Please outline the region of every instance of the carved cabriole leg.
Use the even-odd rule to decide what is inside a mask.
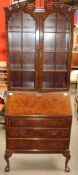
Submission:
[[[10,156],[11,158],[12,152],[8,151],[5,151],[5,153],[4,157],[7,163],[6,168],[5,166],[5,171],[8,172],[10,171],[9,158]]]
[[[66,172],[70,172],[70,168],[68,167],[68,163],[71,157],[70,152],[69,150],[66,150],[63,154],[64,157],[66,157],[65,166],[65,170]]]

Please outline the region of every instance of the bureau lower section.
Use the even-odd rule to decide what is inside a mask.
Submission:
[[[68,162],[70,158],[70,153],[69,149],[70,137],[71,126],[72,118],[71,116],[40,116],[36,115],[38,116],[5,116],[6,134],[6,146],[5,157],[7,164],[5,171],[9,171],[10,167],[9,166],[9,157],[14,153],[50,153],[50,154],[54,153],[58,153],[63,154],[66,158],[65,167],[65,171],[70,171],[70,169],[68,167]]]

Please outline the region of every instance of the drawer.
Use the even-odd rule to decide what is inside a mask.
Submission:
[[[71,119],[72,121],[71,117],[49,117],[51,118],[47,117],[16,117],[18,118],[14,117],[5,117],[5,120],[6,126],[17,127],[22,127],[20,126],[27,127],[45,127],[43,128],[47,127],[45,128],[49,127],[47,128],[56,127],[67,127],[71,126]]]
[[[7,137],[12,138],[22,138],[20,137],[25,138],[69,138],[70,134],[70,129],[66,128],[52,128],[50,129],[46,128],[48,129],[42,128],[30,128],[30,129],[19,127],[21,128],[7,128],[6,133],[7,131]]]
[[[55,140],[51,139],[53,140],[49,139],[8,139],[7,145],[7,149],[11,149],[24,150],[45,150],[43,151],[47,150],[45,151],[50,150],[59,150],[68,149],[69,145],[69,140],[67,139],[57,139]]]

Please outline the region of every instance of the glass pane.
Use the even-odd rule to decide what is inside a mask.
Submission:
[[[14,32],[9,32],[8,39],[9,37],[9,50],[19,51],[17,50],[21,51],[21,33],[19,32],[20,33],[16,32],[18,33]]]
[[[61,52],[57,52],[56,55],[56,69],[63,69],[63,70],[67,69],[68,61],[68,53]]]
[[[9,20],[8,24],[9,30],[16,31],[21,31],[21,12],[19,11],[20,12],[13,13]]]
[[[49,72],[45,71],[44,73],[43,71],[43,76],[42,87],[45,88],[53,88],[54,86],[54,72]]]
[[[54,14],[50,14],[46,19],[44,23],[44,32],[55,32],[56,30],[56,13],[52,13]]]
[[[10,61],[10,68],[12,68],[16,69],[21,68],[21,52],[11,52],[9,53]]]
[[[22,76],[21,71],[10,71],[10,83],[11,87],[22,87],[22,82],[21,79],[22,81]]]
[[[69,61],[69,57],[70,39],[70,22],[68,18],[64,15],[60,13],[56,12],[57,13],[50,14],[46,19],[44,22],[44,42],[43,44],[44,48],[43,63],[43,68],[42,83],[42,87],[45,88],[65,88],[67,84],[67,82],[66,78]]]
[[[69,22],[68,18],[66,18],[66,16],[60,13],[57,13],[57,32],[69,32],[70,28],[70,20]]]
[[[65,52],[69,50],[69,41],[70,43],[69,33],[57,33],[56,36],[56,51],[58,52],[59,51],[63,52],[64,51]]]
[[[66,77],[67,73],[65,72],[56,72],[55,75],[55,88],[65,88],[66,86],[66,79],[67,75]]]
[[[23,33],[23,51],[35,51],[35,33]]]
[[[9,48],[10,66],[10,80],[11,84],[9,84],[13,87],[19,87],[34,88],[35,76],[35,49],[36,51],[35,46],[36,39],[35,30],[35,22],[34,18],[27,13],[26,13],[21,10],[21,13],[19,9],[13,16],[13,13],[11,19],[10,17],[9,26],[9,30],[8,34],[9,42]]]
[[[29,31],[27,32],[35,32],[35,20],[32,18],[34,17],[32,17],[28,14],[27,13],[23,13],[23,31],[25,32]]]
[[[35,50],[36,45],[35,47],[36,43],[34,42],[36,42],[35,27],[35,19],[34,21],[33,17],[26,13],[23,13],[23,50],[22,61],[23,75],[22,79],[23,77],[23,87],[28,88],[34,88],[35,76],[35,71],[34,73],[35,67],[35,51],[36,49]],[[26,72],[25,70],[26,68]]]
[[[33,71],[31,72],[27,71],[23,71],[23,87],[30,88],[34,88],[34,84],[35,76],[35,72]]]
[[[54,65],[55,57],[55,53],[45,52],[44,55],[43,66],[43,70],[49,69],[47,70],[54,69]]]
[[[50,52],[55,51],[55,33],[44,33],[44,51]]]
[[[28,69],[35,69],[35,52],[23,52],[23,57],[22,61],[23,59],[22,63],[22,67]]]

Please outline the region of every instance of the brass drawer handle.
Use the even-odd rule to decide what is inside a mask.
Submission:
[[[56,143],[48,143],[47,145],[49,149],[55,149],[56,147]]]
[[[20,130],[18,131],[21,136],[25,136],[25,132],[26,134],[25,130],[21,129],[23,130]]]
[[[24,125],[24,121],[23,120],[19,120],[19,123],[22,127]]]
[[[51,130],[51,134],[54,136],[58,135],[57,134],[57,130]]]
[[[26,143],[24,142],[20,142],[19,145],[19,147],[24,148],[22,149],[26,148]]]

